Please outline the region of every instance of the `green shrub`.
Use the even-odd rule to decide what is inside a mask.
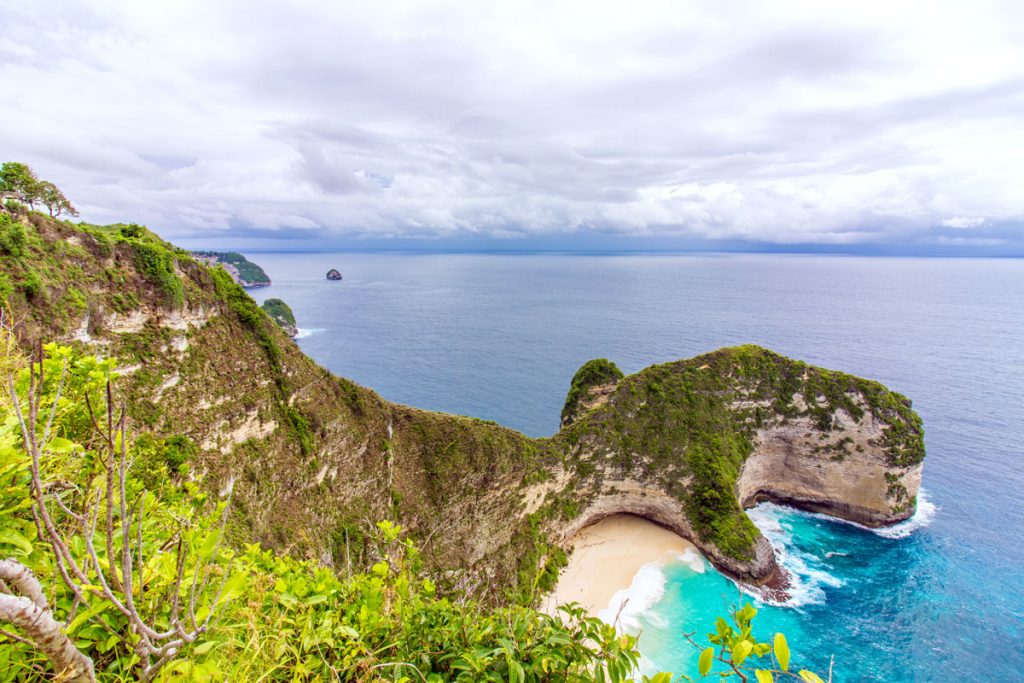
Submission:
[[[136,266],[147,280],[158,287],[173,304],[180,306],[184,299],[184,289],[182,281],[174,270],[175,256],[170,250],[160,244],[139,241],[132,243]]]
[[[37,271],[30,269],[26,271],[21,283],[22,288],[28,298],[33,298],[39,295],[42,290],[43,284],[42,278]]]
[[[26,239],[26,233],[24,225],[19,221],[12,219],[10,215],[0,212],[0,249],[12,256],[16,258],[20,258],[25,255]]]
[[[581,402],[585,400],[590,389],[599,385],[619,382],[624,376],[620,369],[612,362],[604,358],[589,360],[574,375],[561,415],[562,424],[572,421],[578,414]]]

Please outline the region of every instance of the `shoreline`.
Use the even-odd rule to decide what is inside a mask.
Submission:
[[[692,553],[703,562],[703,557],[693,544],[672,532],[638,516],[617,513],[579,531],[569,542],[572,549],[568,564],[562,572],[554,590],[544,598],[541,609],[550,614],[555,613],[557,605],[573,602],[579,603],[595,617],[615,604],[616,612],[622,606],[624,597],[617,594],[629,590],[642,567],[653,564],[664,564]]]

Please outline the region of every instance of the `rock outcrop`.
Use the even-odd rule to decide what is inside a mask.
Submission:
[[[325,277],[329,280],[335,281],[339,281],[343,279],[342,274],[336,269],[331,268],[327,273]]]
[[[285,331],[290,337],[295,338],[298,334],[298,330],[293,312],[286,302],[278,298],[270,298],[261,303],[261,309]]]
[[[566,442],[575,475],[554,496],[560,509],[569,511],[554,527],[567,535],[610,514],[630,513],[651,519],[695,543],[718,568],[744,581],[779,586],[783,582],[769,545],[742,511],[760,500],[771,500],[873,526],[896,523],[914,514],[924,455],[921,424],[908,400],[877,383],[806,365],[755,346],[722,349],[690,360],[654,366],[612,385],[594,381],[574,403],[585,407],[555,439]]]

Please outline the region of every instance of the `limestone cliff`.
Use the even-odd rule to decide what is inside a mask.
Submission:
[[[193,444],[189,471],[213,492],[234,486],[235,536],[340,566],[371,562],[364,534],[378,518],[397,519],[423,544],[425,558],[443,589],[470,593],[489,601],[530,600],[554,579],[564,554],[558,546],[576,529],[614,512],[632,512],[653,520],[694,541],[718,567],[742,579],[765,583],[777,574],[771,549],[743,512],[743,506],[767,497],[871,524],[891,523],[912,514],[923,455],[921,424],[907,400],[876,383],[808,366],[756,347],[740,347],[651,368],[630,376],[601,372],[597,382],[582,382],[563,430],[550,439],[531,439],[496,424],[388,403],[373,392],[329,373],[312,362],[222,269],[208,267],[146,232],[68,224],[34,215],[24,220],[25,250],[0,255],[0,301],[18,321],[22,340],[63,340],[121,360],[133,432],[155,441],[185,438]]]

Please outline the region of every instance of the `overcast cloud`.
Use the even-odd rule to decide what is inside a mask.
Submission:
[[[170,239],[392,237],[547,237],[567,234],[580,245],[609,236],[835,244],[894,243],[1018,248],[1024,241],[1024,6],[1017,2],[678,2],[334,2],[278,3],[210,1],[70,3],[6,0],[0,10],[0,150],[62,186],[89,221],[143,221]]]

